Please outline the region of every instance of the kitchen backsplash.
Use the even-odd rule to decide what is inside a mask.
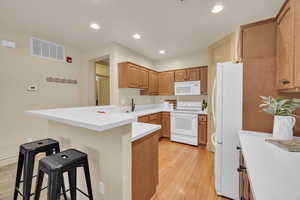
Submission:
[[[206,102],[208,98],[207,95],[201,95],[197,96],[155,96],[155,103],[158,104],[162,103],[165,101],[163,100],[170,99],[176,99],[178,101],[201,101],[201,103],[204,99]]]
[[[153,96],[141,96],[140,94],[140,90],[136,89],[124,88],[120,89],[119,90],[119,105],[126,106],[131,104],[131,99],[134,98],[135,104],[139,105],[146,104],[154,104],[155,102],[155,97]]]

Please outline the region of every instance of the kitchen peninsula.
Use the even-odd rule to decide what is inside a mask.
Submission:
[[[147,190],[152,191],[148,194],[155,192],[156,184],[158,184],[158,131],[161,127],[160,125],[141,123],[136,122],[137,118],[140,114],[149,114],[157,111],[162,112],[161,108],[148,109],[147,111],[128,113],[116,106],[106,106],[102,107],[92,107],[70,108],[32,111],[28,111],[27,114],[47,119],[48,121],[48,137],[56,139],[60,142],[62,149],[75,148],[88,153],[92,177],[92,183],[95,199],[116,200],[130,200],[139,195],[135,193],[135,176],[143,174],[137,178],[146,182],[151,178],[156,180],[150,180],[153,184],[148,186]],[[139,172],[140,168],[132,168],[132,162],[151,162],[146,159],[139,160],[134,158],[134,156],[151,157],[157,165],[150,168],[147,171]],[[149,148],[149,145],[140,146],[149,140],[150,147],[155,147],[157,151],[148,151],[140,152],[135,150],[135,148]],[[78,186],[84,190],[84,182],[81,176],[82,172],[79,171],[78,182]],[[102,186],[102,191],[99,190]]]

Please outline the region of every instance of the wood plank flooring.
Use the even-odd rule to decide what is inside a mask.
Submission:
[[[213,176],[213,154],[209,152],[203,147],[194,147],[182,144],[170,142],[166,140],[161,140],[159,146],[159,184],[156,195],[151,200],[225,200],[225,198],[219,197],[215,194]],[[16,165],[14,164],[0,168],[0,200],[12,200],[12,196],[15,179]],[[45,199],[46,191],[43,191],[44,194],[41,199]],[[21,197],[17,198],[21,200]]]
[[[205,147],[197,147],[171,142],[167,140],[161,140],[159,148],[159,185],[156,193],[152,200],[224,200],[227,198],[218,197],[215,192],[214,188],[213,167],[213,154],[205,149]]]

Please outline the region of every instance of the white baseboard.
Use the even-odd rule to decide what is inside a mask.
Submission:
[[[17,156],[11,156],[13,157],[1,158],[0,161],[0,167],[1,167],[12,164],[16,163],[18,158]]]

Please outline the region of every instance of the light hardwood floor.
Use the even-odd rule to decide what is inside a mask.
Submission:
[[[197,147],[171,142],[167,140],[161,140],[159,147],[159,184],[156,195],[151,200],[226,200],[226,198],[218,197],[215,192],[214,188],[213,171],[213,153],[207,151],[205,147]]]
[[[156,195],[151,200],[226,200],[225,198],[219,197],[215,194],[213,176],[213,154],[209,152],[203,147],[194,147],[182,144],[170,142],[166,140],[161,140],[159,146],[159,184]],[[0,200],[12,200],[12,196],[15,179],[16,165],[14,164],[0,168]],[[40,199],[45,199],[45,191],[43,197]]]

